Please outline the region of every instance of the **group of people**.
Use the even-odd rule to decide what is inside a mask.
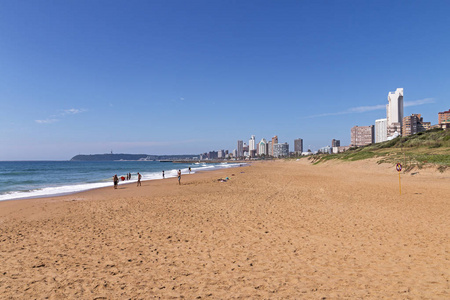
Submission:
[[[117,189],[119,181],[119,178],[117,174],[116,173],[113,177],[114,187],[114,189]],[[140,173],[139,172],[137,173],[138,179],[138,186],[142,185],[141,184],[141,179],[142,177]],[[132,176],[132,174],[131,173],[127,173],[126,176],[126,181],[131,180]],[[125,181],[125,177],[123,176],[122,175],[120,179],[123,181]]]
[[[119,181],[119,178],[116,173],[113,177],[114,187],[114,189],[117,189]],[[137,186],[141,186],[141,180],[142,176],[138,171],[137,176]],[[181,185],[181,170],[178,170],[177,172],[178,184]],[[126,179],[127,180],[131,180],[131,173],[128,173]],[[162,174],[163,180],[165,177],[165,172],[166,171],[162,170]],[[191,172],[191,167],[189,167],[189,175]],[[122,180],[125,180],[125,177],[121,176]]]

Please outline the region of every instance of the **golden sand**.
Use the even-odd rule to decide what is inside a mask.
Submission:
[[[306,160],[255,163],[251,166],[184,176],[179,187],[176,179],[143,182],[141,188],[132,184],[96,190],[60,197],[0,202],[0,299],[44,298],[57,299],[73,298],[86,299],[210,298],[215,299],[235,298],[290,299],[382,298],[393,299],[421,298],[450,299],[450,178],[448,173],[420,170],[414,175],[402,174],[402,195],[399,195],[398,176],[394,166],[369,162],[310,164]],[[227,182],[216,181],[224,177],[230,177]]]

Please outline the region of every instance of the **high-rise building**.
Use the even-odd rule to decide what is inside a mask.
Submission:
[[[299,138],[294,140],[294,151],[296,155],[301,155],[301,154],[303,151],[303,139]]]
[[[243,145],[243,156],[245,157],[249,155],[249,147],[245,142]]]
[[[252,135],[249,141],[249,151],[256,150],[256,146],[255,135]]]
[[[391,137],[395,135],[395,131],[396,132],[401,135],[403,116],[403,88],[397,88],[396,92],[389,92],[388,97],[388,102],[390,102],[386,105],[387,125],[387,137]]]
[[[427,130],[431,128],[431,123],[429,122],[423,122],[423,117],[422,119],[421,114],[411,114],[413,115],[409,116],[403,118],[402,135],[404,136],[416,134]]]
[[[272,142],[270,139],[267,144],[268,154],[269,156],[273,156],[273,151]]]
[[[237,143],[237,157],[239,158],[244,156],[243,143],[243,141],[242,140],[238,140]]]
[[[384,142],[382,141],[387,141],[387,120],[386,118],[384,119],[377,119],[375,122],[375,143]]]
[[[369,125],[371,126],[355,126],[351,128],[351,145],[359,147],[359,146],[363,146],[371,144],[374,142],[374,125]]]
[[[274,145],[278,144],[278,136],[274,136],[272,139],[272,143],[271,147],[272,149],[271,153],[272,151],[272,156],[276,156],[274,154]]]
[[[209,152],[208,153],[208,159],[217,159],[218,157],[218,152],[216,151],[211,151]]]
[[[450,128],[450,108],[448,111],[440,112],[438,114],[438,125],[442,128],[446,129]]]
[[[267,142],[264,138],[259,142],[258,147],[258,154],[261,155],[268,155],[267,150]]]
[[[289,155],[289,144],[287,143],[280,144],[276,143],[278,144],[273,145],[274,149],[274,154],[273,156],[278,158],[281,157],[288,157]]]
[[[340,147],[340,140],[332,139],[331,146],[332,147]]]
[[[218,158],[220,159],[224,159],[225,157],[225,151],[223,150],[219,150],[218,153]]]

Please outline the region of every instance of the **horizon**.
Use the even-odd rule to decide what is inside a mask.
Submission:
[[[350,145],[350,131],[353,126],[374,125],[376,119],[385,118],[388,93],[404,87],[404,115],[421,114],[425,122],[437,125],[438,113],[450,109],[449,75],[450,59],[446,53],[450,43],[445,37],[450,24],[446,14],[450,8],[449,1],[420,1],[412,3],[400,1],[321,1],[248,1],[242,2],[176,1],[94,1],[35,2],[29,1],[1,1],[0,6],[0,136],[0,161],[63,161],[82,153],[106,153],[112,150],[126,154],[155,153],[150,155],[189,155],[224,149],[233,152],[239,139],[246,143],[254,134],[257,142],[278,135],[279,143],[287,142],[292,152],[295,139],[302,138],[304,149],[316,150],[331,144],[332,139],[340,140],[342,145]]]

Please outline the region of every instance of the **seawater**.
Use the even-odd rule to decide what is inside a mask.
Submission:
[[[179,169],[185,174],[189,173],[188,168],[191,167],[191,174],[200,171],[206,171],[239,166],[241,164],[235,163],[207,164],[203,163],[179,163],[152,161],[120,161],[98,162],[63,161],[9,161],[5,162],[0,162],[0,201],[17,199],[41,197],[60,195],[78,192],[102,187],[113,186],[112,177],[116,174],[120,177],[124,176],[126,179],[126,174],[131,173],[133,178],[128,181],[120,181],[118,185],[137,181],[137,171],[142,175],[142,180],[158,180],[162,179],[162,170],[165,170],[165,178],[176,177]]]

